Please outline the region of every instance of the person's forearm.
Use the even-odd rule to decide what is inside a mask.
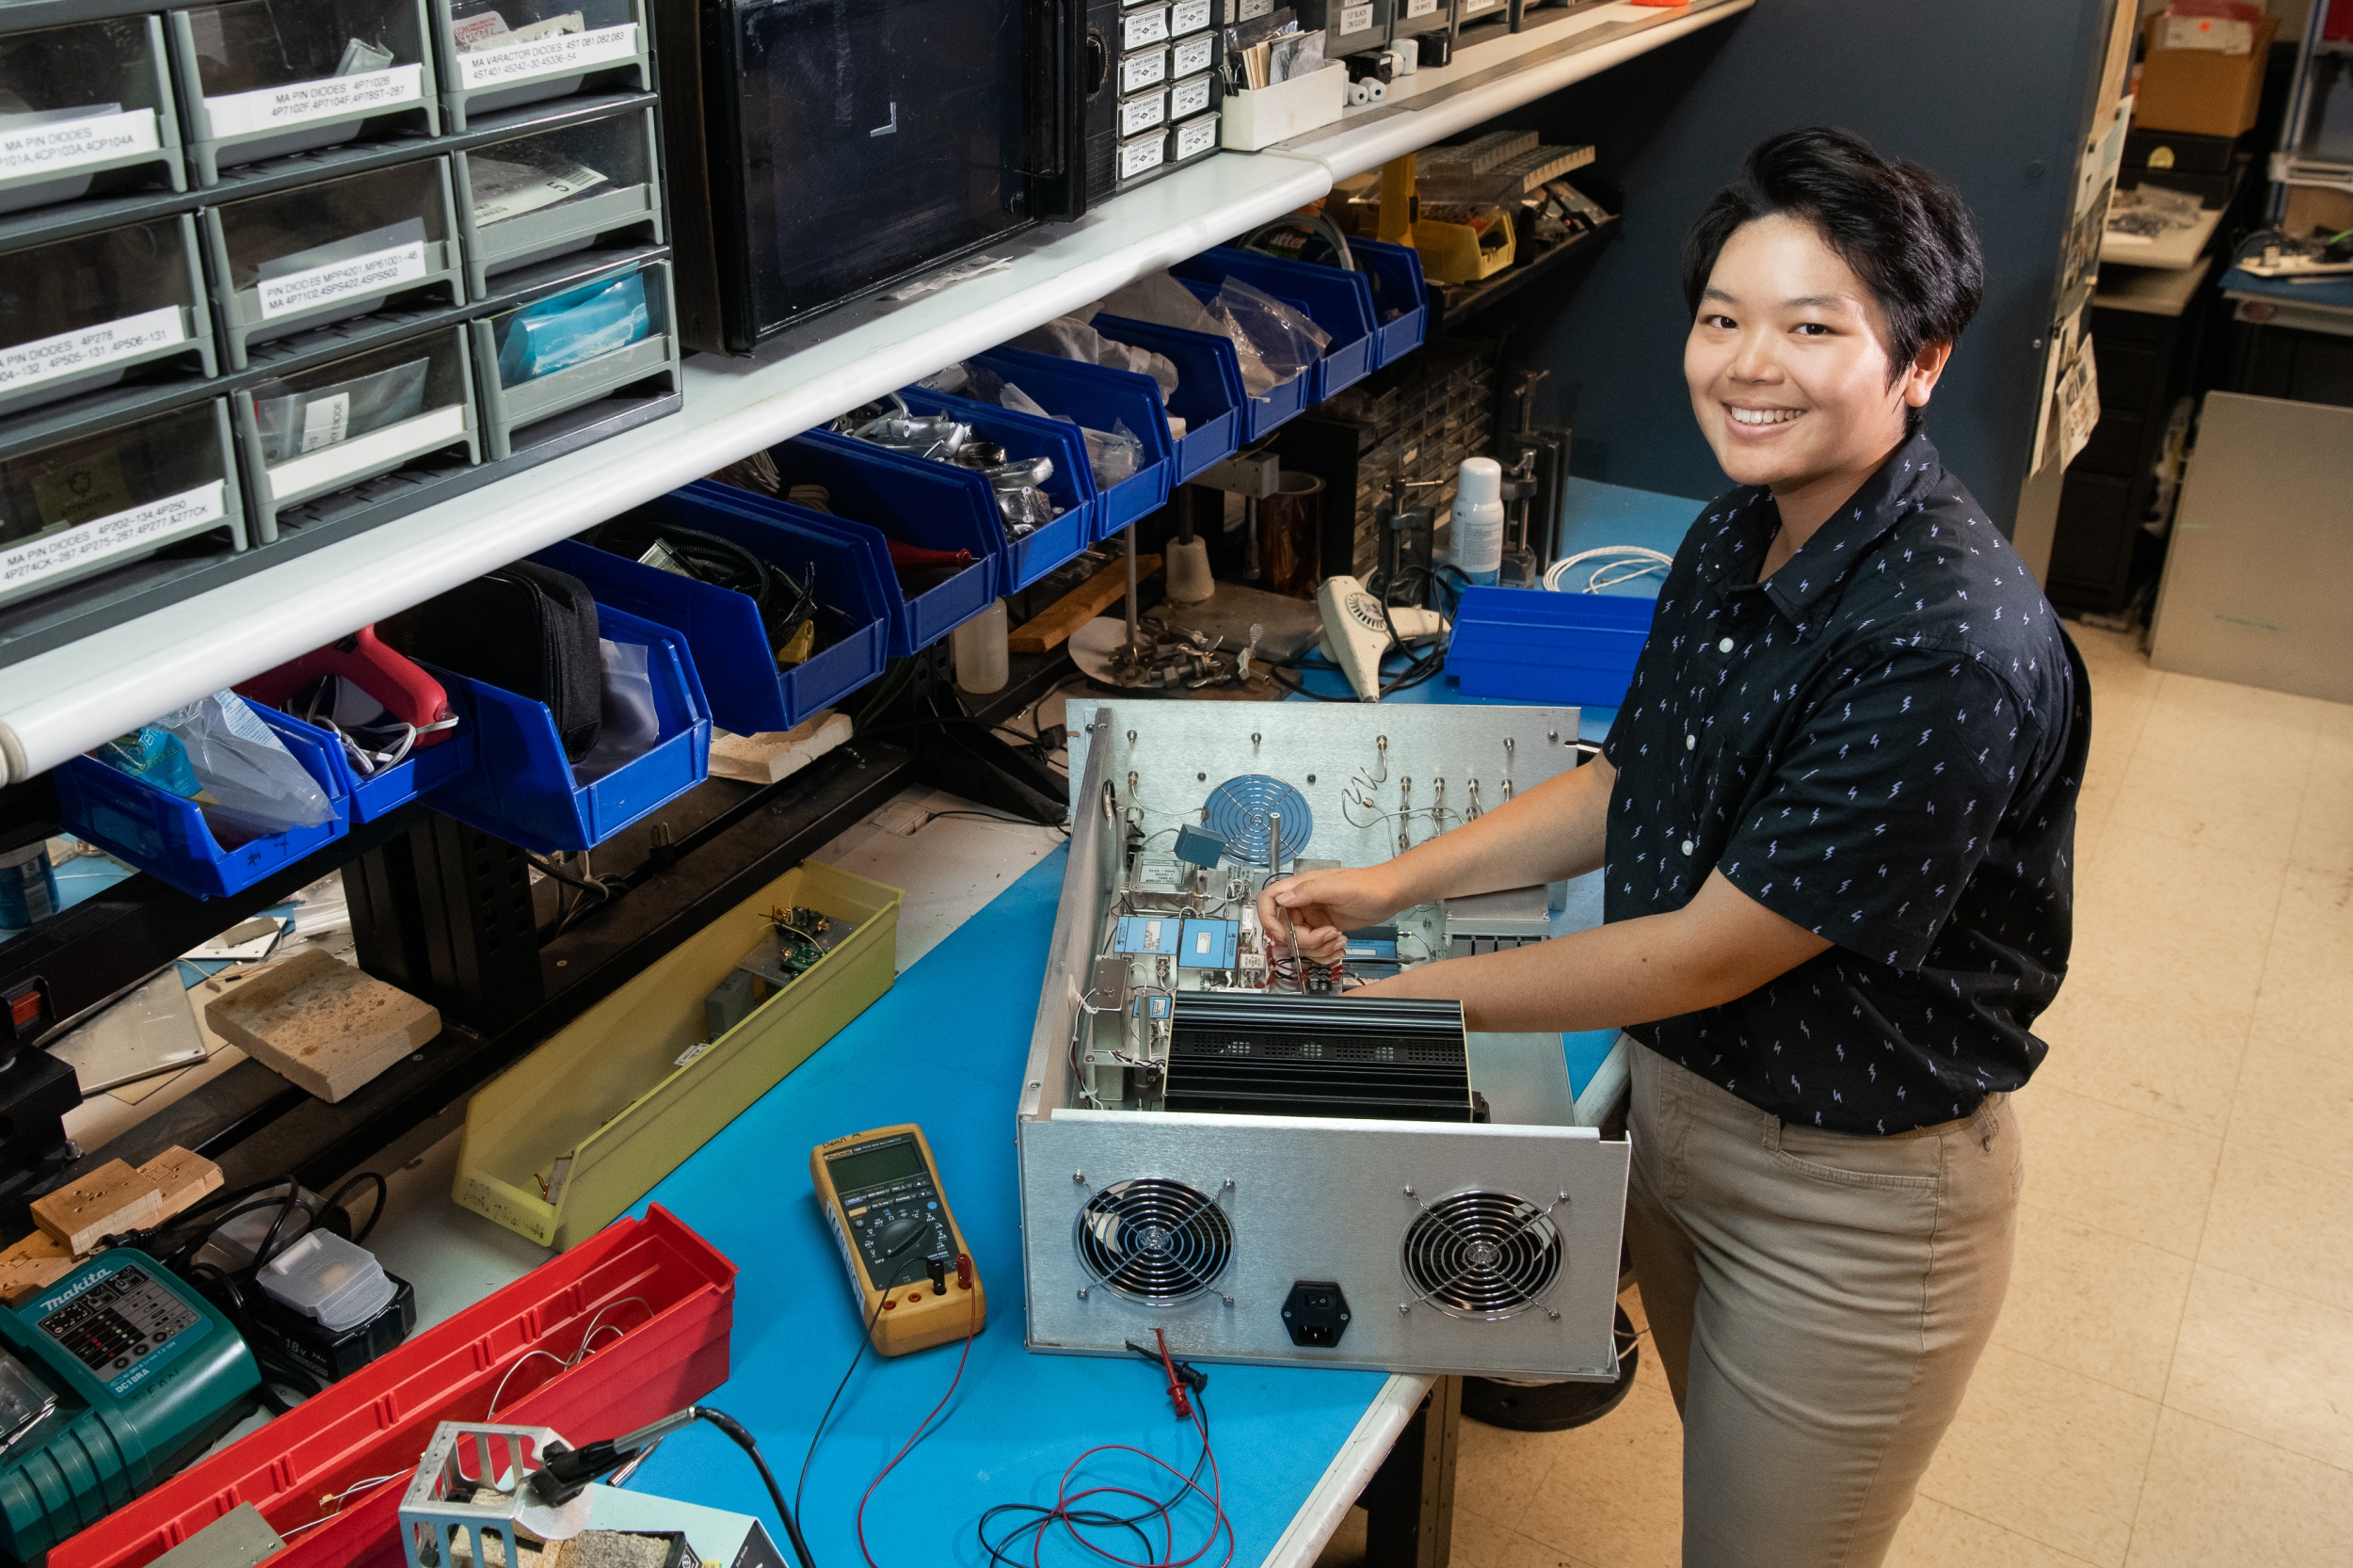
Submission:
[[[1693,902],[1677,911],[1609,923],[1561,937],[1502,952],[1422,965],[1357,990],[1351,995],[1461,1000],[1468,1029],[1483,1032],[1582,1031],[1642,1023],[1721,1005],[1752,992],[1829,948],[1828,941],[1753,903],[1714,872]]]
[[[1599,869],[1604,859],[1609,797],[1615,772],[1607,761],[1597,759],[1498,805],[1475,820],[1437,835],[1385,864],[1400,909],[1447,897],[1465,896],[1558,881]]]

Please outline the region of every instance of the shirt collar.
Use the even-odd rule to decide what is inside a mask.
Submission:
[[[1870,548],[1907,509],[1923,500],[1942,472],[1940,456],[1924,432],[1915,433],[1763,584],[1754,580],[1778,525],[1778,512],[1769,491],[1758,488],[1748,490],[1748,504],[1731,510],[1736,523],[1734,547],[1725,552],[1715,581],[1720,596],[1761,592],[1805,636],[1816,629],[1817,603],[1846,578]]]

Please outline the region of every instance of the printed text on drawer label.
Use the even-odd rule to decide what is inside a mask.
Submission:
[[[265,319],[316,308],[340,298],[385,291],[426,277],[425,243],[421,240],[260,282],[258,286],[261,314]]]
[[[272,492],[280,500],[458,440],[464,436],[466,409],[460,405],[427,412],[357,438],[311,451],[267,470]]]
[[[0,130],[0,181],[52,174],[119,157],[156,152],[159,144],[155,111],[144,109],[98,114],[15,130]]]
[[[183,308],[175,305],[0,349],[0,392],[91,371],[111,363],[186,341]]]
[[[347,76],[330,77],[202,100],[216,139],[269,131],[305,122],[357,114],[384,112],[422,102],[422,66],[414,63]]]
[[[1358,5],[1343,8],[1339,12],[1338,31],[1346,36],[1369,30],[1372,27],[1375,8],[1372,5]]]
[[[458,54],[456,63],[460,86],[467,89],[579,71],[633,58],[637,52],[636,24],[632,23],[590,31],[571,33],[493,45]]]
[[[154,546],[168,537],[222,520],[225,516],[225,482],[216,479],[184,492],[116,513],[11,549],[0,550],[0,588],[15,586],[83,565]]]

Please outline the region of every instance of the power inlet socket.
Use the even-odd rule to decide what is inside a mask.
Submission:
[[[1294,1283],[1281,1309],[1287,1332],[1295,1347],[1332,1348],[1340,1343],[1353,1316],[1340,1287],[1334,1281],[1300,1280]]]

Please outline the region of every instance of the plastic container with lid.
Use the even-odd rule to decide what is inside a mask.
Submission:
[[[332,1232],[313,1229],[264,1266],[259,1274],[260,1287],[273,1301],[317,1320],[328,1334],[339,1334],[368,1321],[392,1301],[398,1288],[370,1252]]]

